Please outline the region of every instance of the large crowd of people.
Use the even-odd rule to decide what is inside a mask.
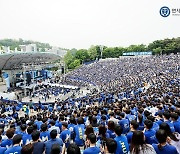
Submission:
[[[23,110],[23,106],[18,102],[16,103],[6,102],[1,99],[0,104],[1,109],[0,118],[0,154],[44,154],[42,153],[51,154],[97,154],[101,153],[108,154],[126,154],[130,153],[135,154],[176,154],[180,153],[180,86],[180,55],[164,55],[160,56],[139,57],[127,58],[123,58],[99,61],[92,64],[83,66],[67,74],[63,84],[75,85],[79,87],[89,86],[87,84],[93,84],[98,87],[98,90],[92,90],[92,93],[82,97],[74,98],[70,97],[63,101],[59,99],[52,104],[46,107],[40,102],[36,108],[32,101],[31,103],[32,112],[36,112],[36,115],[30,113],[23,116],[19,115],[19,111]],[[12,114],[7,114],[8,110],[13,110]],[[43,94],[49,90],[42,90]]]

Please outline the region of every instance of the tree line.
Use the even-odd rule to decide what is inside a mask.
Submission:
[[[141,52],[152,51],[152,54],[156,55],[157,54],[167,54],[180,52],[180,37],[175,38],[161,40],[157,40],[147,45],[142,44],[138,45],[131,45],[127,47],[111,47],[96,45],[97,46],[92,46],[88,49],[82,49],[78,50],[74,48],[70,50],[68,50],[66,55],[64,56],[64,60],[68,69],[73,69],[78,67],[82,64],[84,63],[93,61],[102,57],[103,59],[108,58],[118,58],[118,57],[123,55],[123,53],[128,52]],[[17,40],[11,39],[2,39],[4,40],[0,40],[0,49],[2,45],[3,46],[10,46],[10,49],[13,50],[16,48],[20,51],[19,45],[36,44],[38,49],[40,49],[41,52],[45,51],[45,48],[51,49],[53,47],[47,43],[43,43],[35,41],[25,40],[21,39]],[[102,55],[101,53],[102,50]]]
[[[118,58],[118,57],[123,55],[123,53],[128,52],[141,52],[152,51],[153,56],[154,55],[161,54],[168,54],[172,53],[177,54],[175,53],[180,52],[180,37],[176,38],[160,40],[157,40],[151,43],[148,44],[150,45],[139,44],[141,45],[131,45],[127,47],[110,47],[95,45],[97,46],[92,46],[88,49],[79,49],[81,50],[74,49],[68,50],[68,51],[64,58],[66,65],[69,69],[73,69],[79,67],[82,63],[93,61],[102,57],[103,59],[108,58]],[[102,53],[101,55],[101,51],[102,49]]]

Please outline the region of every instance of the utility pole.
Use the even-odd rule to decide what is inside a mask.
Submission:
[[[26,96],[26,67],[24,63],[23,66],[23,71],[24,83],[24,96]]]
[[[35,88],[34,81],[34,67],[33,62],[31,66],[32,68],[32,77],[33,89],[33,94],[34,92],[34,86]]]
[[[66,75],[65,66],[65,60],[64,63],[64,81],[65,79],[65,73]]]
[[[104,45],[100,45],[101,58],[102,59],[103,46]]]

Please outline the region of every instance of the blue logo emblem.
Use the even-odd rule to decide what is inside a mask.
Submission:
[[[163,17],[168,17],[170,14],[170,9],[167,7],[165,6],[161,8],[160,11],[160,15]]]

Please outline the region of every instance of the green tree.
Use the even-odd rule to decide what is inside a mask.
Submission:
[[[91,61],[96,60],[97,57],[98,59],[98,54],[96,46],[91,46],[88,50],[89,58]]]
[[[152,50],[153,51],[152,54],[154,55],[158,54],[162,54],[162,50],[161,47],[159,47]]]
[[[67,51],[66,55],[64,56],[64,60],[68,68],[69,68],[69,66],[73,61],[75,59],[74,56],[71,51]]]
[[[127,48],[127,52],[142,52],[147,51],[147,49],[146,45],[142,44],[138,45],[131,45],[128,47]]]
[[[78,50],[75,54],[75,58],[80,60],[81,63],[88,61],[89,61],[89,55],[87,50],[85,49],[82,49]]]
[[[70,62],[69,69],[74,69],[80,66],[81,64],[80,60],[79,59],[75,59],[71,64]]]

